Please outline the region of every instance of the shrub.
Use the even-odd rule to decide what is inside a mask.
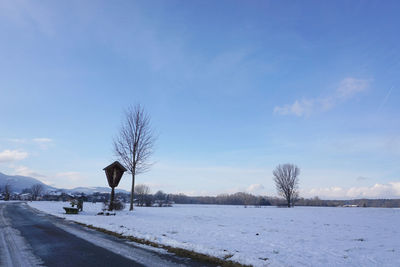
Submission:
[[[124,209],[125,208],[125,204],[124,202],[119,200],[115,200],[113,204],[113,206],[114,210],[115,210],[119,211]]]
[[[115,200],[113,203],[113,210],[119,211],[124,209],[125,207],[125,203],[123,201],[119,200]],[[103,206],[102,210],[104,211],[109,210],[109,202],[103,202]]]

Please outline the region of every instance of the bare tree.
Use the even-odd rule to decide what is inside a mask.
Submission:
[[[288,207],[293,206],[294,202],[298,196],[298,184],[299,180],[298,177],[300,173],[300,169],[296,165],[292,164],[285,164],[281,165],[278,165],[273,172],[274,180],[277,190],[280,195],[286,199]]]
[[[144,206],[146,204],[149,193],[150,195],[150,190],[149,186],[148,186],[144,184],[139,184],[135,186],[135,193],[137,197],[138,201],[138,203],[140,206]]]
[[[43,185],[38,183],[33,185],[32,184],[31,190],[32,196],[32,200],[37,200],[37,197],[41,195],[43,193],[44,189]]]
[[[114,141],[114,149],[117,156],[128,171],[132,176],[132,183],[130,201],[130,206],[129,210],[133,211],[133,206],[135,183],[135,177],[136,175],[147,171],[151,165],[149,160],[153,152],[153,148],[155,141],[155,137],[151,125],[149,117],[142,106],[136,105],[128,108],[125,113],[125,119],[120,129],[119,136]]]
[[[32,194],[32,192],[31,188],[24,188],[22,191],[23,194],[30,193],[28,194]]]
[[[167,194],[166,194],[162,191],[161,190],[157,191],[154,195],[154,199],[156,203],[157,201],[158,206],[161,207],[162,207],[162,206],[167,204]]]
[[[10,200],[11,192],[11,185],[8,183],[7,182],[4,186],[4,196],[5,194],[4,200],[6,201]]]

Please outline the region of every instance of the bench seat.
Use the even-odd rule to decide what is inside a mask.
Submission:
[[[63,207],[66,212],[66,214],[78,214],[78,208],[68,207]]]

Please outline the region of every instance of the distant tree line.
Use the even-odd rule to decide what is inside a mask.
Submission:
[[[254,206],[258,207],[263,206],[274,206],[283,207],[287,206],[287,200],[282,198],[263,196],[256,196],[248,193],[242,192],[231,194],[223,194],[216,196],[188,196],[184,194],[167,194],[160,190],[153,194],[151,194],[148,186],[144,185],[137,185],[135,188],[135,204],[138,206],[159,206],[157,207],[169,206],[174,203],[177,204],[196,204],[219,205],[231,205]],[[56,194],[50,194],[35,187],[25,189],[22,194],[10,194],[11,186],[7,185],[0,188],[0,200],[32,200],[37,199],[51,201],[68,201],[74,198],[83,198],[84,201],[95,202],[108,202],[110,198],[110,193],[102,193],[98,192],[91,194],[84,194],[80,193],[70,194],[63,192]],[[343,200],[324,200],[317,197],[312,198],[297,198],[294,206],[334,207],[350,205],[361,207],[400,208],[400,199],[365,199]],[[130,194],[126,193],[116,193],[116,199],[126,203],[130,202]],[[32,199],[22,199],[20,196],[27,193],[32,193]],[[36,190],[41,192],[31,192]]]
[[[180,204],[207,204],[230,205],[266,206],[274,206],[283,207],[287,206],[287,200],[282,198],[263,196],[256,196],[246,193],[241,192],[229,195],[209,196],[189,196],[182,194],[171,194],[170,196],[175,203]],[[355,205],[359,207],[375,207],[396,208],[400,208],[400,199],[365,199],[343,200],[324,200],[317,197],[312,198],[298,198],[295,203],[295,206],[336,207],[348,205]]]
[[[182,194],[171,194],[170,197],[174,203],[179,204],[206,204],[227,205],[233,205],[256,206],[267,206],[272,205],[270,198],[261,196],[256,196],[248,193],[242,192],[231,194],[223,194],[216,196],[189,196]]]
[[[400,199],[364,199],[342,200],[323,200],[317,197],[313,198],[307,199],[303,198],[299,198],[296,203],[297,206],[312,206],[329,207],[333,207],[349,205],[355,205],[359,207],[368,207],[391,208],[400,208]]]

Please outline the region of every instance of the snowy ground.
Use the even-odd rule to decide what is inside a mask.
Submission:
[[[84,203],[84,211],[78,215],[65,215],[62,206],[68,206],[68,202],[29,202],[30,206],[57,216],[107,229],[121,234],[128,235],[171,246],[178,247],[223,258],[230,255],[230,260],[257,266],[400,266],[400,209],[296,207],[292,209],[271,207],[265,208],[246,208],[240,206],[176,205],[170,208],[151,208],[137,207],[134,212],[122,211],[115,216],[95,216],[101,210],[102,204]]]

